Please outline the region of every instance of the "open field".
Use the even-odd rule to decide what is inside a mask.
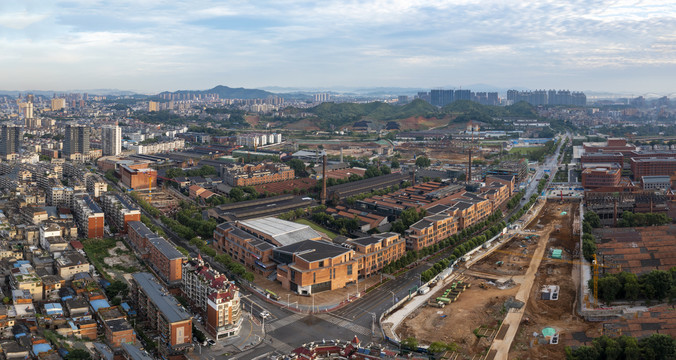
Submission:
[[[330,237],[332,240],[339,235],[335,233],[313,222],[306,219],[298,219],[294,222],[310,226],[310,227],[315,230],[323,233]]]

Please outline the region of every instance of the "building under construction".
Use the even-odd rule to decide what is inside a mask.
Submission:
[[[593,211],[598,215],[603,225],[615,226],[620,219],[623,212],[626,211],[637,213],[644,213],[669,212],[670,202],[668,197],[654,192],[641,191],[637,192],[600,192],[586,191],[584,197],[584,201],[587,211]]]

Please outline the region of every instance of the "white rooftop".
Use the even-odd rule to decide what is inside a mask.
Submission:
[[[287,221],[272,217],[265,217],[267,218],[262,218],[240,221],[240,224],[265,234],[273,238],[283,246],[295,243],[301,241],[321,237],[319,233],[307,225],[300,224],[293,222]]]

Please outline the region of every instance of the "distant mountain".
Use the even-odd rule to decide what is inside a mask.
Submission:
[[[218,94],[221,99],[247,99],[266,98],[277,94],[263,90],[257,89],[233,88],[227,86],[220,85],[208,90],[181,90],[174,92],[163,92],[158,95],[167,94],[192,94],[197,95],[214,94]]]

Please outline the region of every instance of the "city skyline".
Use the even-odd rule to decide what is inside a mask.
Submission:
[[[644,1],[638,4],[627,1],[572,1],[564,3],[521,2],[512,4],[465,1],[443,1],[432,4],[420,1],[323,2],[318,4],[290,0],[283,2],[210,2],[167,4],[151,1],[139,4],[135,2],[77,1],[47,3],[25,2],[0,5],[0,43],[5,50],[0,57],[0,67],[11,70],[3,74],[3,90],[52,90],[108,88],[147,93],[185,89],[207,89],[219,84],[245,88],[294,87],[325,89],[345,87],[403,87],[436,88],[453,84],[464,87],[483,82],[501,88],[551,88],[590,91],[671,94],[676,76],[676,58],[671,56],[676,45],[676,5],[654,1]]]

